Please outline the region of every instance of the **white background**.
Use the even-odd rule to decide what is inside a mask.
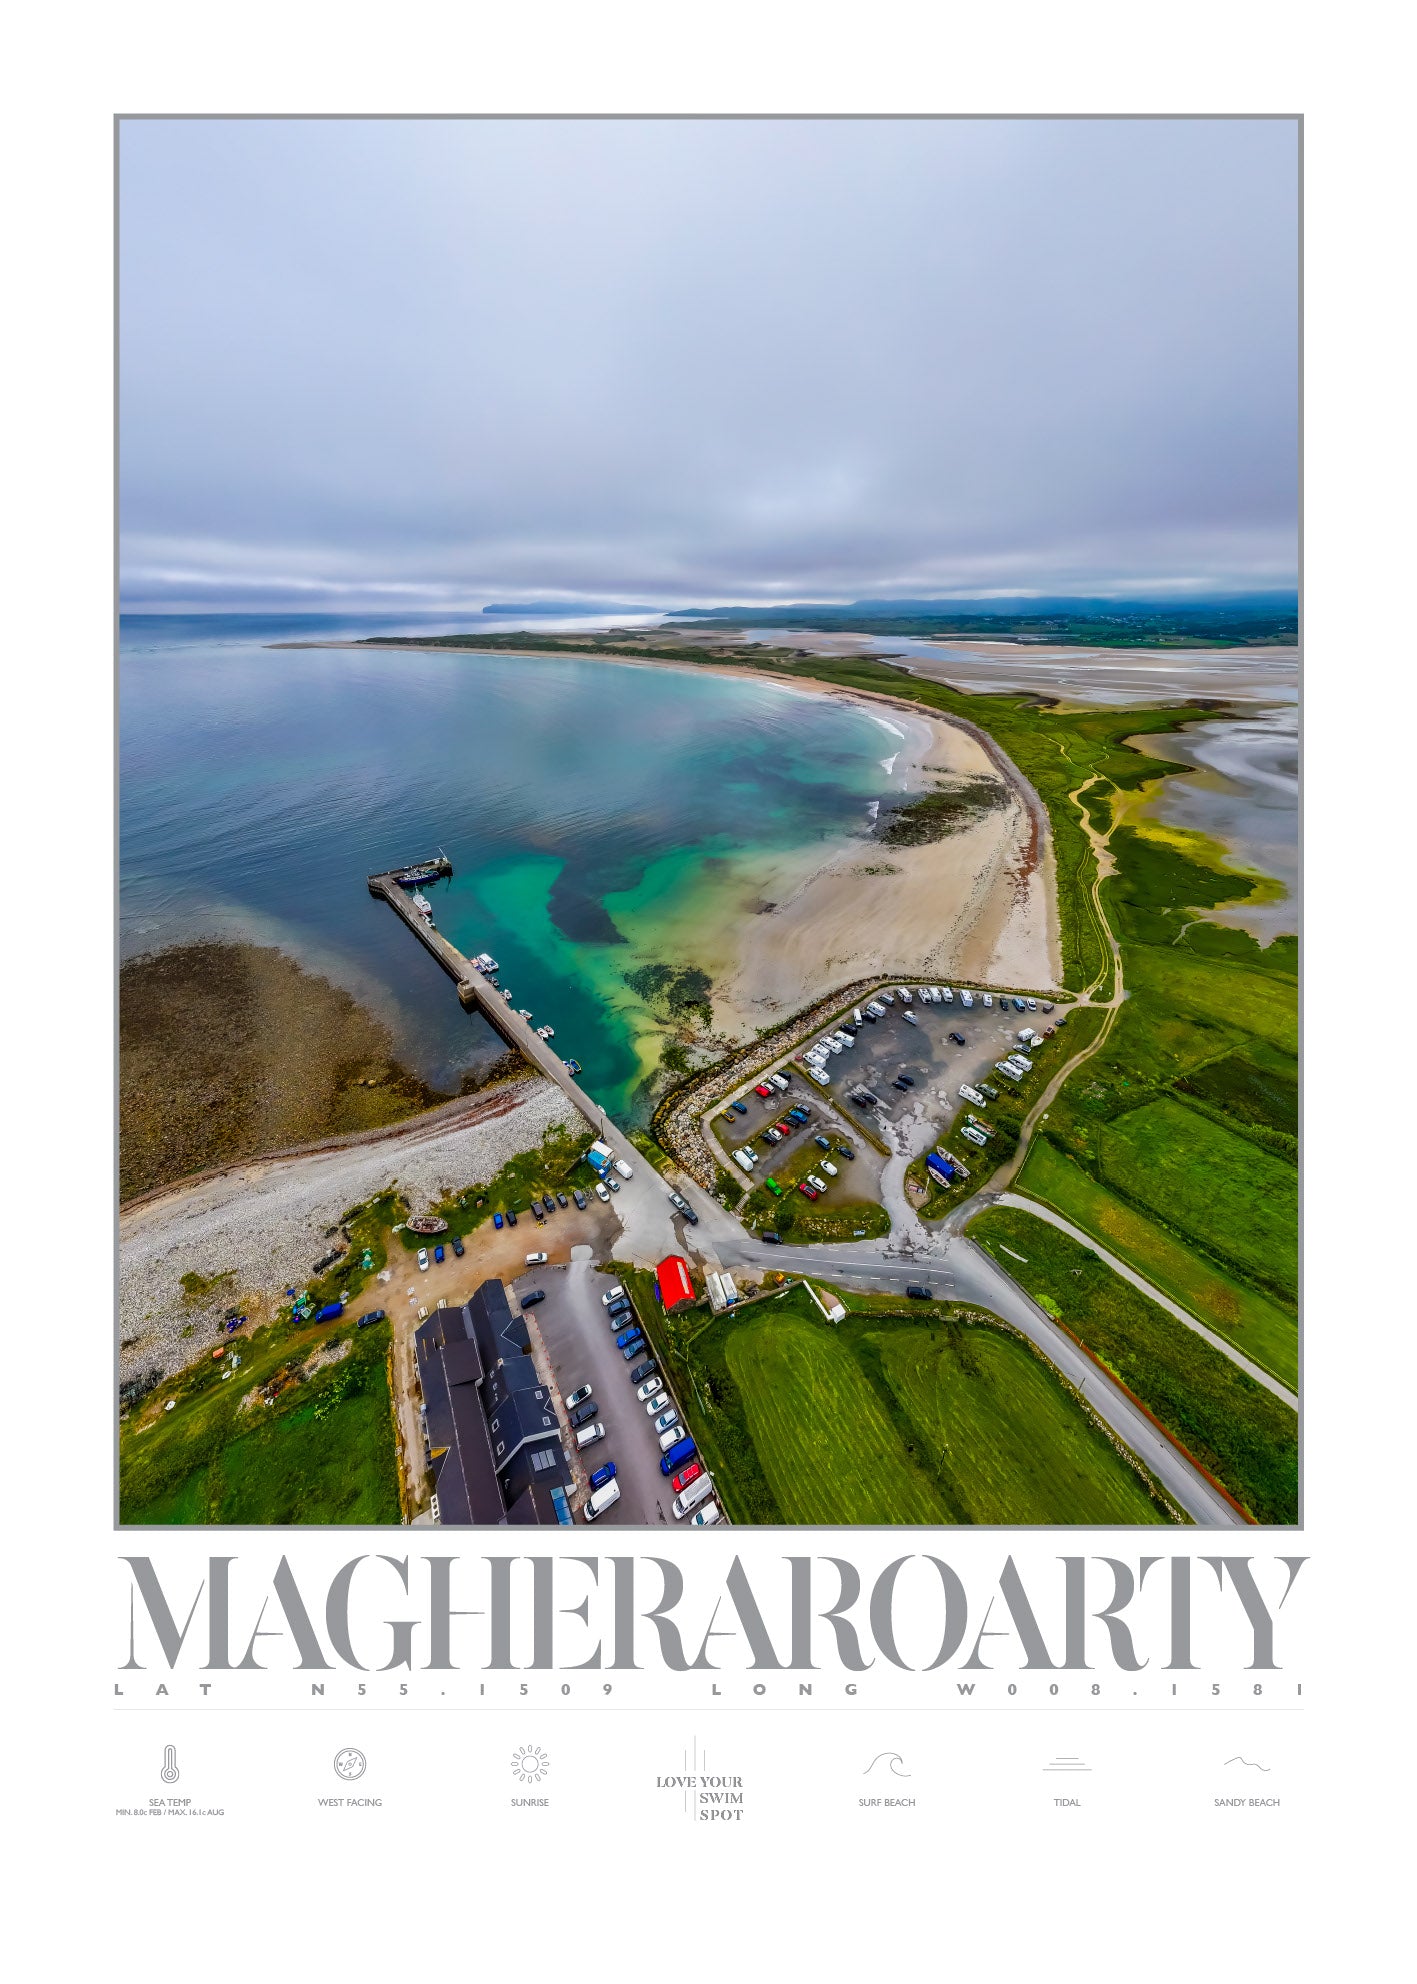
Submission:
[[[1359,1038],[1396,1030],[1388,995],[1411,962],[1411,277],[1409,114],[1395,8],[1247,4],[928,6],[328,5],[30,8],[7,35],[4,538],[8,850],[6,1138],[10,1249],[5,1528],[9,1816],[32,1858],[21,1882],[22,1976],[149,1975],[174,1965],[212,1977],[496,1972],[513,1960],[637,1980],[727,1964],[748,1977],[977,1970],[1002,1978],[1123,1968],[1151,1977],[1364,1974],[1396,1918],[1396,1836],[1410,1798],[1411,1260],[1407,1075],[1353,1076]],[[909,1709],[394,1712],[290,1708],[259,1715],[126,1713],[115,1700],[109,1243],[111,1189],[111,117],[116,111],[650,111],[1302,112],[1307,118],[1307,1524],[1301,1540],[1255,1537],[1255,1549],[1302,1549],[1304,1714],[1199,1713]],[[654,1781],[696,1743],[747,1782],[743,1821],[695,1828]],[[1280,1808],[1222,1812],[1211,1804],[1214,1757],[1264,1742],[1285,1785]],[[223,1805],[221,1820],[118,1820],[114,1809],[159,1793],[153,1752],[179,1745],[182,1795]],[[547,1811],[511,1809],[510,1752],[530,1742],[550,1755]],[[1038,1758],[1084,1745],[1093,1764],[1082,1809],[1058,1808]],[[328,1808],[333,1749],[364,1747],[372,1807]],[[901,1754],[915,1807],[860,1807],[876,1752]],[[1011,1542],[1026,1566],[1073,1544],[1037,1534]],[[779,1539],[736,1534],[743,1552],[780,1552]],[[951,1557],[1000,1539],[947,1538]]]

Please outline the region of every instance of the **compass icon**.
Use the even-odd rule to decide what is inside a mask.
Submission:
[[[514,1752],[511,1761],[512,1772],[517,1781],[524,1784],[537,1784],[546,1776],[550,1768],[549,1755],[537,1745],[525,1745]]]
[[[363,1775],[367,1766],[366,1756],[359,1749],[352,1747],[339,1749],[333,1760],[333,1767],[337,1776],[345,1781],[354,1781]]]

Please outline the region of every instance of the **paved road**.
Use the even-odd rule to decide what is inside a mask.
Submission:
[[[614,1460],[622,1498],[594,1527],[653,1525],[670,1522],[671,1491],[660,1469],[660,1448],[649,1418],[636,1398],[628,1374],[642,1359],[626,1361],[616,1346],[601,1297],[614,1284],[612,1277],[595,1272],[591,1246],[575,1246],[568,1266],[530,1269],[513,1284],[519,1296],[535,1286],[545,1290],[546,1300],[532,1310],[562,1399],[586,1382],[592,1384],[598,1422],[606,1427],[606,1437],[581,1453],[582,1464],[588,1473]]]
[[[1127,1396],[984,1250],[961,1234],[925,1233],[925,1245],[902,1247],[899,1236],[838,1246],[809,1247],[771,1246],[745,1235],[735,1219],[697,1187],[680,1188],[700,1213],[701,1225],[692,1231],[695,1249],[730,1270],[775,1268],[872,1291],[902,1293],[909,1283],[928,1285],[935,1296],[986,1308],[1020,1330],[1088,1401],[1095,1414],[1139,1457],[1183,1511],[1201,1526],[1224,1528],[1244,1526],[1244,1518]]]
[[[1246,1357],[1232,1344],[1209,1329],[1119,1258],[1108,1251],[1092,1236],[1046,1205],[1018,1193],[1004,1192],[998,1196],[997,1204],[1022,1210],[1065,1233],[1088,1248],[1118,1275],[1133,1285],[1151,1301],[1175,1317],[1292,1409],[1298,1410],[1299,1398],[1276,1378]]]

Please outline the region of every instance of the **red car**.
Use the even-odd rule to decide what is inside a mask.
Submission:
[[[816,1200],[820,1195],[816,1190],[804,1181],[798,1184],[798,1190],[810,1200]]]
[[[764,1083],[756,1086],[755,1093],[764,1098],[772,1097],[775,1092],[768,1084]]]
[[[787,1137],[791,1135],[796,1126],[784,1119],[777,1123],[774,1127],[781,1133],[783,1137]]]
[[[702,1464],[696,1459],[672,1477],[671,1486],[677,1496],[703,1474]]]

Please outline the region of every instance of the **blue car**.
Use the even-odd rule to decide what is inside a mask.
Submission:
[[[434,1254],[435,1263],[442,1263],[445,1258],[445,1250],[443,1245],[440,1244],[435,1247]]]
[[[746,1102],[736,1101],[729,1106],[737,1113],[744,1115],[748,1114]]]
[[[616,1476],[616,1467],[613,1462],[609,1462],[595,1471],[589,1478],[589,1484],[592,1490],[597,1490],[605,1485]]]
[[[497,1230],[503,1229],[504,1225],[503,1213],[499,1211],[494,1213],[494,1225]]]
[[[636,1323],[617,1335],[615,1339],[616,1347],[623,1349],[630,1343],[643,1335],[640,1326]]]
[[[695,1444],[691,1438],[685,1437],[669,1449],[662,1458],[660,1464],[662,1474],[667,1476],[696,1455]]]

